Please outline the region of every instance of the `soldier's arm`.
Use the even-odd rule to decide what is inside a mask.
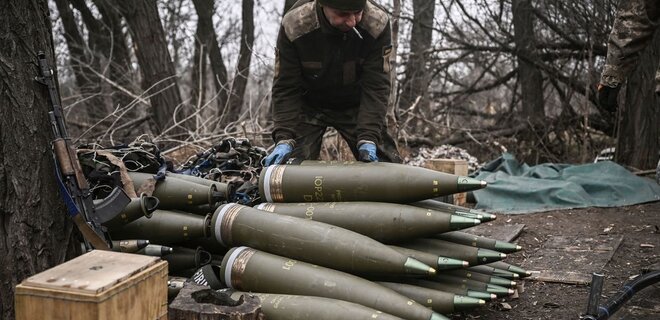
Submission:
[[[634,67],[637,62],[639,54],[652,40],[654,32],[660,24],[660,5],[657,0],[624,0],[620,4],[614,24],[611,33],[609,37],[607,59],[601,77],[601,84],[612,87],[616,87],[626,79]]]
[[[390,70],[389,56],[392,52],[390,24],[388,20],[382,32],[377,38],[375,42],[371,48],[363,64],[363,71],[361,83],[362,93],[360,107],[357,124],[358,136],[358,141],[363,140],[373,141],[379,144],[381,130],[386,124],[386,116],[388,100],[391,85],[389,76]]]
[[[302,93],[302,73],[297,51],[292,43],[288,38],[283,27],[281,26],[277,42],[276,56],[272,94],[274,125],[273,138],[276,142],[295,138],[295,132],[293,129],[298,123],[299,115],[303,106]]]

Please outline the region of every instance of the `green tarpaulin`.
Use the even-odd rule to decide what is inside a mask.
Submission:
[[[476,178],[487,181],[489,185],[484,189],[473,192],[477,209],[495,212],[510,213],[528,213],[559,209],[591,207],[611,207],[631,205],[660,200],[660,186],[653,180],[636,176],[621,166],[611,161],[605,161],[589,164],[577,165],[548,163],[531,167],[525,164],[520,164],[511,154],[505,153],[499,158],[489,163],[474,174]]]

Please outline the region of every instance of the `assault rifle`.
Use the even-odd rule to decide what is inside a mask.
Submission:
[[[84,237],[86,246],[88,250],[92,247],[96,249],[109,250],[112,243],[104,228],[101,224],[110,220],[123,210],[131,200],[122,189],[117,187],[102,201],[95,204],[86,179],[83,173],[75,150],[68,135],[57,89],[45,53],[40,51],[37,56],[40,75],[36,77],[36,81],[47,87],[49,104],[52,110],[48,112],[54,137],[52,144],[53,157],[55,164],[57,180],[69,214]]]

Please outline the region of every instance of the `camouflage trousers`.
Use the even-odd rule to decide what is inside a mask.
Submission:
[[[354,108],[343,110],[334,110],[324,109],[308,108],[303,110],[300,122],[296,127],[296,133],[298,137],[295,141],[295,147],[290,156],[292,158],[311,160],[319,159],[322,143],[323,136],[328,127],[333,127],[342,137],[347,143],[356,159],[358,158],[357,141],[357,119],[359,108]],[[401,163],[402,161],[394,140],[387,131],[384,125],[381,134],[381,142],[377,146],[377,154],[379,161],[388,162]]]

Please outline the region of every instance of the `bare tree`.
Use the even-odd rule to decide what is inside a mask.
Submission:
[[[105,85],[111,90],[112,102],[113,107],[129,105],[132,99],[125,93],[115,86],[120,86],[126,89],[132,89],[132,85],[133,71],[130,65],[130,57],[125,35],[121,28],[121,18],[118,13],[110,8],[107,0],[95,0],[96,7],[101,15],[101,19],[96,18],[84,0],[68,0],[79,13],[88,31],[88,46],[92,52],[94,59],[99,61],[100,67],[97,71],[113,83],[115,85]]]
[[[412,119],[412,129],[421,133],[423,122],[416,119],[422,119],[429,116],[431,112],[431,107],[427,89],[430,83],[431,76],[427,67],[427,63],[432,43],[435,4],[434,0],[412,0],[414,15],[412,22],[412,28],[410,42],[409,58],[406,64],[405,80],[402,81],[402,92],[400,98],[400,107],[407,112],[402,118],[402,121],[406,122]]]
[[[151,107],[155,127],[154,131],[158,133],[166,132],[170,136],[174,136],[180,139],[187,130],[194,131],[194,121],[184,121],[191,111],[183,104],[172,59],[167,48],[167,44],[155,0],[146,0],[126,1],[112,0],[114,5],[125,19],[130,30],[136,55],[142,76],[142,87],[150,97]]]
[[[64,37],[66,41],[69,52],[70,63],[73,70],[75,79],[82,96],[82,113],[78,113],[78,118],[91,119],[100,114],[104,115],[108,113],[109,107],[105,105],[99,91],[99,87],[100,80],[97,74],[92,71],[92,69],[99,70],[99,65],[98,60],[94,60],[92,55],[87,49],[89,47],[78,28],[79,23],[75,19],[69,0],[54,0],[64,29]]]
[[[241,110],[243,106],[246,87],[250,72],[250,65],[254,41],[254,0],[242,0],[242,24],[240,50],[236,71],[233,78],[227,107],[224,111],[220,123],[226,125],[235,121],[239,118]]]
[[[522,116],[527,119],[535,123],[541,123],[544,119],[545,114],[544,109],[543,86],[543,80],[541,72],[537,66],[539,60],[536,53],[536,38],[534,24],[534,15],[531,0],[512,0],[512,4],[514,31],[514,40],[516,47],[519,81],[521,85],[522,107]]]
[[[29,1],[4,1],[0,3],[0,33],[4,43],[0,52],[0,102],[0,143],[0,242],[0,319],[14,319],[14,287],[25,278],[61,263],[75,254],[75,247],[80,245],[71,237],[73,226],[67,219],[64,204],[59,195],[54,173],[54,165],[49,154],[49,144],[53,137],[49,127],[47,94],[43,86],[34,81],[39,69],[35,66],[37,51],[46,51],[49,61],[54,61],[53,44],[47,0]]]
[[[215,91],[217,95],[217,106],[218,110],[222,110],[227,102],[228,98],[227,81],[228,76],[227,71],[213,25],[212,17],[215,10],[212,0],[192,0],[198,16],[198,22],[196,34],[195,45],[194,63],[199,63],[206,60],[205,56],[209,58],[212,72]],[[193,66],[193,87],[196,87],[196,79],[203,79],[203,74],[195,74],[205,69],[201,66]],[[195,94],[192,98],[195,99]]]

